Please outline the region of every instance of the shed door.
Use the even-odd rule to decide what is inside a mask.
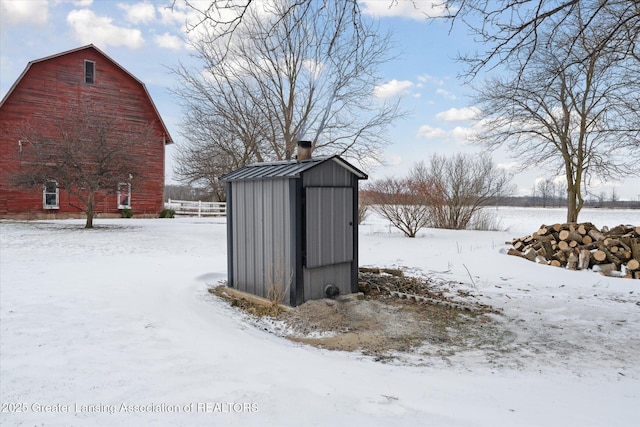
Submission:
[[[354,214],[353,209],[353,187],[306,187],[306,267],[310,268],[353,261],[354,230],[353,223]]]

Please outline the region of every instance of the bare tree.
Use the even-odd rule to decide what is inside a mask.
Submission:
[[[443,0],[442,4],[450,11],[449,17],[452,21],[452,25],[464,25],[486,49],[460,58],[470,65],[465,76],[473,78],[482,70],[491,69],[501,64],[517,64],[519,76],[525,75],[528,66],[539,54],[550,48],[548,40],[564,40],[569,48],[564,50],[565,58],[559,58],[561,63],[571,62],[574,56],[580,56],[580,60],[586,61],[599,50],[615,48],[619,55],[640,61],[640,48],[638,41],[640,34],[640,3],[636,0],[601,0],[597,1],[583,0],[501,0],[497,1],[475,0]],[[585,51],[580,48],[580,40],[585,32],[600,32],[602,36],[593,50]],[[565,24],[572,20],[578,11],[583,18],[581,27],[570,33],[566,33]]]
[[[619,54],[617,46],[603,49],[603,39],[609,38],[609,33],[594,23],[587,27],[579,10],[571,18],[558,22],[553,34],[538,34],[538,41],[547,43],[548,49],[536,51],[529,60],[529,72],[518,79],[510,75],[489,79],[479,93],[477,100],[482,112],[478,118],[483,129],[479,139],[492,148],[506,145],[525,167],[534,165],[551,167],[566,176],[567,222],[576,222],[583,203],[583,190],[593,176],[609,179],[638,174],[637,162],[640,151],[640,99],[636,96],[640,91],[640,62],[631,57]],[[562,30],[567,30],[567,38],[558,36]],[[576,40],[570,36],[579,32],[581,36]],[[513,73],[517,75],[520,70],[517,66]]]
[[[200,38],[194,45],[199,66],[194,69],[181,65],[175,72],[182,82],[175,90],[182,100],[186,115],[183,125],[183,135],[190,143],[181,149],[179,174],[189,181],[191,170],[207,164],[230,169],[255,161],[285,159],[292,155],[298,139],[312,140],[312,148],[321,154],[338,154],[356,159],[375,156],[387,142],[385,128],[402,114],[398,108],[398,101],[384,102],[373,97],[373,89],[380,80],[376,73],[378,66],[388,60],[390,40],[388,35],[382,35],[371,22],[365,23],[353,14],[353,4],[349,2],[296,2],[277,0],[259,8],[249,1],[242,11],[240,21],[231,21],[234,40],[223,44],[213,16],[223,12],[213,10],[224,5],[214,1],[199,24]],[[209,159],[201,159],[200,153],[209,152]],[[209,176],[220,173],[210,169]]]
[[[125,183],[130,184],[142,176],[140,160],[131,155],[133,147],[152,138],[150,125],[140,124],[135,127],[125,125],[107,111],[87,105],[57,122],[54,128],[44,133],[37,133],[33,130],[40,127],[26,125],[21,132],[23,139],[21,139],[21,170],[11,177],[16,186],[41,190],[44,183],[52,182],[72,196],[69,200],[70,204],[86,214],[85,228],[92,228],[96,205],[107,196],[118,193],[120,184]]]
[[[485,154],[474,157],[469,154],[458,154],[449,158],[434,153],[427,164],[420,162],[411,169],[410,178],[421,181],[432,182],[435,187],[429,191],[435,191],[441,203],[432,203],[430,207],[431,220],[434,227],[452,229],[466,229],[480,210],[493,200],[499,197],[510,195],[514,189],[510,182],[510,178],[505,171],[497,168],[489,156]]]
[[[556,192],[557,192],[556,196],[557,200],[557,206],[560,207],[564,204],[566,205],[566,199],[567,201],[566,192],[566,186],[564,186],[559,183],[556,187]]]
[[[616,208],[618,204],[619,200],[619,197],[616,191],[616,189],[617,188],[613,187],[612,188],[610,196],[610,200],[611,204],[610,203],[611,208]]]
[[[463,25],[485,49],[469,55],[463,55],[459,58],[469,64],[465,76],[472,78],[484,69],[491,69],[497,65],[517,62],[520,66],[520,74],[524,74],[527,65],[536,52],[547,49],[548,45],[539,37],[542,32],[550,32],[553,38],[557,35],[568,40],[569,45],[576,44],[581,35],[581,30],[568,35],[560,31],[565,21],[570,20],[576,10],[581,8],[586,28],[599,28],[606,36],[601,39],[601,48],[614,45],[620,54],[640,60],[640,48],[637,42],[640,36],[640,3],[636,0],[498,0],[494,1],[478,0],[442,0],[433,7],[449,11],[443,17],[450,20],[452,26]],[[192,0],[172,0],[172,8],[178,2],[183,3],[199,17],[188,25],[190,31],[195,31],[206,22],[215,27],[217,39],[230,43],[234,38],[241,37],[238,30],[246,16],[254,0],[212,0],[204,6]],[[362,16],[357,0],[335,0],[349,9],[357,32],[362,22]],[[291,0],[284,12],[291,13],[297,9],[306,9],[309,1]],[[397,7],[399,2],[412,2],[419,9],[416,0],[387,0],[390,8]]]
[[[430,211],[433,204],[440,203],[439,196],[434,184],[430,182],[428,177],[424,179],[420,178],[415,179],[407,178],[400,179],[394,178],[388,178],[371,182],[362,190],[362,198],[367,201],[371,209],[390,221],[393,226],[401,231],[408,237],[414,238],[419,230],[429,225],[430,221]]]
[[[537,182],[536,186],[538,197],[540,197],[542,202],[543,207],[547,207],[548,203],[555,197],[556,191],[556,186],[553,180],[549,178],[545,178],[547,179],[542,179]]]
[[[224,47],[234,43],[234,38],[241,38],[245,23],[251,13],[252,3],[254,7],[258,2],[251,0],[211,0],[207,2],[188,0],[172,0],[169,9],[174,10],[180,4],[195,13],[196,19],[192,22],[186,22],[188,32],[197,32],[201,27],[205,26],[212,30],[212,41],[221,42]],[[326,7],[332,3],[348,10],[357,34],[361,24],[361,13],[357,0],[335,0],[331,2],[324,0],[315,0],[322,1]],[[283,4],[281,11],[283,16],[296,13],[304,15],[309,10],[310,2],[303,0],[291,0]]]
[[[196,188],[202,193],[206,193],[206,197],[212,200],[219,201],[226,200],[225,184],[218,181],[218,177],[251,161],[242,162],[237,159],[237,153],[228,153],[222,149],[219,140],[200,140],[187,139],[177,150],[175,156],[176,163],[174,167],[175,178]],[[196,131],[190,135],[195,135]]]

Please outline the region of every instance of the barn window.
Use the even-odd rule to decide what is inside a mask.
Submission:
[[[117,199],[118,205],[118,209],[131,209],[131,185],[128,183],[119,183],[118,186]]]
[[[87,60],[85,60],[84,63],[85,79],[85,83],[92,84],[94,84],[95,76],[95,62]]]
[[[49,180],[45,182],[43,190],[43,209],[59,209],[59,195],[58,182],[55,180]]]

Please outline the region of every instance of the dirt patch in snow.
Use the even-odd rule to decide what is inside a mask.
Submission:
[[[513,340],[505,330],[498,311],[490,307],[474,301],[473,296],[467,293],[447,294],[443,289],[443,284],[425,278],[407,277],[400,273],[374,272],[360,272],[360,293],[335,298],[309,301],[291,310],[283,311],[257,307],[249,301],[240,301],[224,292],[225,287],[218,287],[212,292],[230,301],[232,305],[240,308],[253,315],[261,316],[268,315],[287,326],[279,329],[281,334],[294,341],[332,350],[357,351],[383,359],[392,358],[401,353],[415,352],[418,348],[422,354],[446,356],[463,350],[482,349],[503,350]]]

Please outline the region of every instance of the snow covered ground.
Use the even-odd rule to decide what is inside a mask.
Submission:
[[[261,330],[234,309],[207,293],[207,288],[226,278],[226,225],[224,219],[164,219],[96,220],[97,230],[82,230],[83,220],[23,222],[0,221],[0,425],[91,426],[305,425],[486,426],[637,426],[640,419],[640,281],[606,277],[590,272],[572,272],[504,255],[504,242],[533,232],[541,225],[564,221],[563,209],[494,208],[507,232],[424,230],[414,240],[405,237],[371,214],[360,230],[360,265],[403,266],[471,291],[480,300],[503,310],[499,319],[508,337],[503,351],[478,349],[441,357],[426,348],[387,364],[356,353],[334,352],[298,344]],[[640,211],[584,210],[580,219],[597,225],[640,224]]]

